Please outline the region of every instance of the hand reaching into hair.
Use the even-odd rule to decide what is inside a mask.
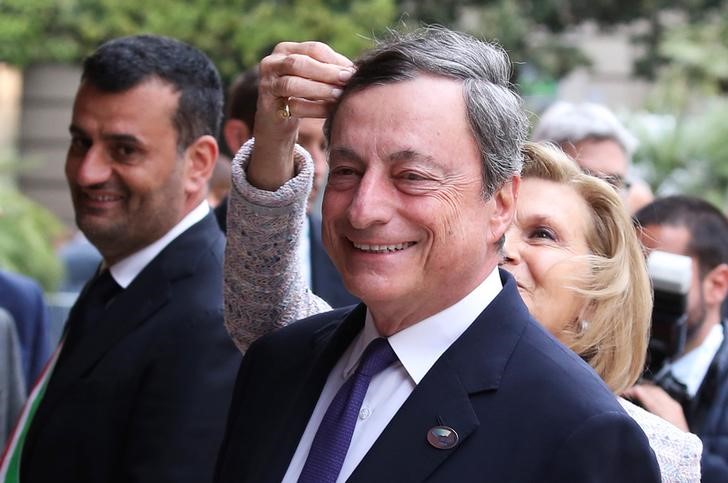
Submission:
[[[295,175],[293,151],[297,135],[298,119],[306,117],[325,118],[334,102],[338,99],[345,84],[354,72],[354,67],[351,61],[325,44],[317,42],[284,42],[277,45],[272,54],[264,58],[260,64],[260,76],[259,95],[254,127],[255,146],[247,172],[248,181],[258,188],[274,191]]]

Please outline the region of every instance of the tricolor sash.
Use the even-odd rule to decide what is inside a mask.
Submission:
[[[14,429],[0,460],[0,483],[19,483],[20,479],[20,462],[25,438],[33,417],[41,401],[46,389],[49,380],[58,359],[63,343],[62,341],[58,346],[45,366],[27,400],[24,405]]]

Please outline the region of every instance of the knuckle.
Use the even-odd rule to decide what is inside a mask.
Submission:
[[[311,56],[315,57],[319,57],[328,54],[330,48],[324,43],[316,41],[306,41],[306,47],[307,51]]]
[[[271,85],[271,89],[274,94],[278,96],[289,96],[293,90],[295,86],[294,78],[289,77],[285,76],[283,77],[279,77],[272,81]]]
[[[296,44],[295,42],[285,41],[284,42],[280,42],[276,44],[272,52],[275,54],[284,54],[289,52]]]
[[[297,68],[301,63],[301,59],[299,55],[295,54],[291,54],[283,58],[281,63],[286,72],[296,72]]]

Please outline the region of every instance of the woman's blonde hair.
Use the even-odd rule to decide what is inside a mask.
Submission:
[[[525,143],[522,178],[537,178],[571,186],[585,200],[592,216],[585,237],[591,253],[587,257],[590,268],[588,276],[575,280],[574,291],[586,301],[585,320],[568,329],[561,339],[595,369],[600,376],[616,394],[633,385],[643,370],[649,336],[652,306],[652,291],[641,246],[619,194],[607,183],[595,177],[583,173],[569,157],[555,146],[539,143]]]

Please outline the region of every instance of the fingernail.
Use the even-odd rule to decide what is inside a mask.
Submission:
[[[346,69],[348,70],[341,70],[339,73],[339,80],[344,82],[349,80],[352,76],[354,71]]]
[[[335,89],[332,89],[332,96],[336,98],[338,98],[342,93],[343,92],[342,89],[337,88],[333,88]]]

